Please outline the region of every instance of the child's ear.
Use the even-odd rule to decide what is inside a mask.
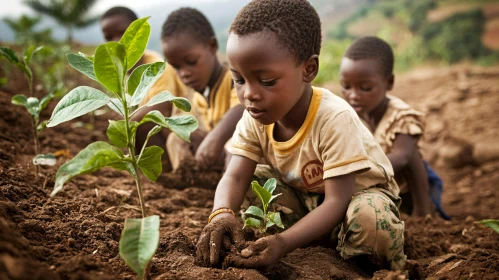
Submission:
[[[219,47],[218,42],[216,38],[216,37],[212,36],[214,37],[210,37],[209,41],[208,39],[208,44],[210,49],[212,53],[216,54],[216,51],[217,53]]]
[[[318,73],[319,63],[318,55],[315,54],[311,56],[304,62],[303,82],[310,83],[314,80]]]
[[[388,79],[388,85],[387,89],[388,91],[392,90],[394,85],[395,77],[392,73]]]

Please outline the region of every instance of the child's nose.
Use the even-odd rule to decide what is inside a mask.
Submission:
[[[246,99],[253,102],[254,101],[260,100],[260,96],[258,92],[250,87],[251,86],[246,86],[244,90],[244,96],[243,94],[244,99]]]

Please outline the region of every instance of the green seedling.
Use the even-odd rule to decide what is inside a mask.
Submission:
[[[499,220],[489,219],[485,219],[477,222],[480,223],[490,228],[495,231],[495,232],[499,234]]]
[[[55,157],[50,154],[38,154],[40,149],[39,138],[39,133],[46,128],[47,121],[40,122],[40,113],[43,111],[54,96],[54,91],[44,96],[41,100],[33,96],[33,76],[30,64],[33,55],[43,49],[43,47],[30,46],[25,52],[22,61],[18,58],[14,51],[6,47],[0,47],[0,56],[4,57],[13,65],[22,71],[28,79],[29,90],[30,92],[30,97],[20,94],[13,96],[11,102],[16,105],[24,107],[32,117],[32,121],[34,138],[35,157],[32,162],[35,166],[35,175],[38,175],[38,165],[55,165],[56,161]]]
[[[61,166],[57,172],[54,189],[51,194],[52,197],[61,190],[66,182],[75,176],[96,171],[105,166],[129,172],[135,181],[138,193],[142,218],[138,219],[126,219],[119,246],[120,255],[131,268],[138,274],[139,278],[147,277],[147,266],[156,251],[159,241],[159,215],[147,216],[142,187],[140,172],[152,181],[156,181],[162,171],[161,157],[163,149],[156,146],[146,147],[149,138],[166,127],[188,142],[190,135],[198,126],[197,121],[192,115],[165,117],[158,111],[154,110],[146,114],[140,122],[131,121],[131,116],[142,107],[136,108],[156,81],[160,78],[165,68],[165,62],[158,62],[139,66],[127,78],[127,71],[133,67],[143,55],[150,36],[150,26],[147,22],[148,17],[136,20],[128,28],[119,42],[108,42],[97,47],[92,57],[81,53],[67,55],[69,63],[74,68],[102,85],[110,91],[109,95],[97,89],[86,86],[77,87],[64,96],[57,105],[48,124],[49,127],[68,121],[107,105],[122,116],[122,120],[110,120],[107,132],[109,143],[101,141],[91,143],[71,160]],[[190,111],[191,106],[187,99],[176,97],[165,91],[159,93],[143,106],[151,106],[165,102],[171,102],[181,110]],[[135,154],[135,134],[138,126],[150,122],[157,124],[148,134],[145,142],[139,154]],[[124,154],[123,149],[129,152]]]
[[[281,194],[273,195],[273,193],[276,188],[276,179],[272,178],[267,180],[263,187],[256,181],[251,182],[251,186],[252,190],[262,203],[263,209],[255,206],[251,206],[244,212],[257,218],[249,217],[244,220],[244,227],[253,227],[257,228],[260,232],[265,234],[269,228],[275,225],[281,228],[285,228],[281,220],[280,213],[268,211],[268,208],[271,202]]]

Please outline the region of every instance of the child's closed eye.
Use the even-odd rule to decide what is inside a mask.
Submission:
[[[261,79],[260,84],[266,87],[269,87],[275,85],[277,80],[275,79],[271,79],[273,80],[262,80]]]

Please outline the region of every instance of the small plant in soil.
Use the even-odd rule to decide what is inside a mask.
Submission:
[[[82,53],[67,55],[70,65],[90,78],[98,82],[110,91],[109,95],[97,89],[86,86],[78,86],[62,98],[55,108],[48,124],[49,127],[57,125],[98,109],[106,105],[122,116],[122,120],[110,120],[107,134],[110,143],[99,141],[90,144],[72,159],[61,166],[57,172],[54,189],[51,196],[59,192],[67,181],[76,175],[92,173],[106,166],[129,172],[135,181],[138,193],[142,218],[138,219],[126,219],[119,246],[120,255],[139,277],[147,276],[147,266],[156,251],[159,241],[159,215],[148,216],[144,201],[140,171],[151,181],[156,181],[162,170],[161,157],[163,149],[156,146],[145,147],[149,138],[164,128],[168,128],[184,140],[189,141],[190,133],[196,129],[198,125],[193,115],[165,117],[158,111],[154,110],[145,115],[140,122],[129,120],[140,108],[136,108],[156,81],[160,78],[165,68],[165,62],[159,62],[137,66],[128,78],[126,73],[137,63],[144,53],[150,34],[150,26],[147,22],[147,18],[142,18],[133,22],[128,28],[119,42],[108,42],[97,47],[93,56],[88,56]],[[189,112],[191,107],[187,99],[176,97],[165,91],[159,93],[143,106],[151,106],[164,102],[172,102],[176,107]],[[145,143],[139,154],[135,154],[135,134],[138,126],[149,121],[157,125],[148,133]],[[124,148],[128,153],[123,153]]]
[[[265,234],[269,228],[275,225],[281,228],[285,228],[281,220],[280,213],[276,212],[268,211],[269,206],[272,201],[281,194],[273,195],[273,193],[276,188],[276,179],[272,178],[267,180],[263,187],[256,181],[252,181],[251,186],[252,190],[255,194],[260,200],[262,204],[263,209],[255,206],[250,206],[245,212],[246,215],[251,215],[257,218],[249,217],[244,220],[244,227],[253,227],[258,229],[261,233]]]
[[[35,175],[38,175],[38,165],[55,165],[56,161],[55,157],[51,154],[39,154],[40,146],[39,139],[39,135],[42,130],[46,128],[47,121],[40,122],[40,113],[43,111],[54,96],[54,91],[44,96],[41,100],[33,96],[33,76],[30,64],[33,55],[43,49],[43,47],[30,46],[24,53],[22,61],[18,58],[14,51],[6,47],[0,47],[0,56],[5,57],[9,62],[11,64],[15,66],[23,72],[27,76],[30,94],[29,98],[23,94],[18,94],[12,97],[12,104],[24,107],[31,116],[33,129],[35,156],[32,163],[36,166],[35,171]]]

